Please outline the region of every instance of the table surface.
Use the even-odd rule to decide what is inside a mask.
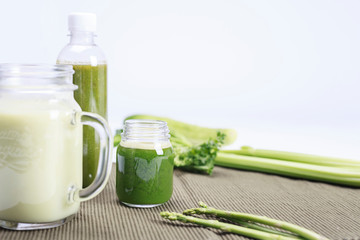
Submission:
[[[216,167],[212,176],[189,173],[178,170],[174,171],[174,191],[171,200],[162,206],[150,209],[138,209],[125,207],[118,202],[115,190],[115,165],[113,165],[112,174],[108,184],[102,193],[92,200],[82,203],[80,211],[72,221],[60,227],[51,229],[32,231],[13,231],[0,229],[0,240],[38,240],[47,239],[56,240],[61,239],[65,240],[80,239],[88,240],[97,239],[210,239],[249,239],[244,237],[198,226],[165,220],[158,215],[162,211],[173,211],[180,212],[185,209],[195,207],[200,200],[205,202],[212,207],[261,215],[286,221],[308,228],[331,239],[360,239],[360,206],[359,202],[360,194],[360,189],[342,187],[328,184],[288,178],[259,173],[236,170]]]

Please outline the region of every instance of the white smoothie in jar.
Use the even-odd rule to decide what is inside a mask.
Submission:
[[[0,96],[1,100],[0,111],[0,220],[35,223],[48,222],[60,220],[76,213],[79,208],[79,202],[68,202],[68,194],[71,187],[81,188],[82,184],[82,125],[78,122],[74,125],[74,111],[81,111],[78,105],[73,101],[66,100],[68,92],[62,97],[47,96],[37,97],[12,97],[5,94]]]

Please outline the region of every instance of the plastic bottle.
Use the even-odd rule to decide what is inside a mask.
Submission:
[[[68,27],[70,34],[70,42],[63,48],[58,57],[57,64],[67,64],[72,65],[75,71],[72,82],[80,88],[74,92],[75,99],[83,111],[96,113],[107,119],[107,65],[103,51],[95,43],[96,19],[96,15],[91,13],[71,13],[68,17]],[[89,186],[94,179],[96,174],[100,151],[99,137],[92,128],[85,126],[83,130],[83,187]]]

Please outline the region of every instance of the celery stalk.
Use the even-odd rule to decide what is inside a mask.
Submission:
[[[298,178],[314,180],[349,186],[360,187],[360,169],[354,169],[354,170],[332,167],[322,166],[297,162],[291,162],[273,159],[267,159],[249,156],[243,156],[230,153],[218,152],[217,156],[215,159],[215,165],[239,169],[255,171],[275,174]]]
[[[243,146],[240,150],[222,150],[222,152],[227,153],[234,153],[232,154],[251,156],[264,158],[269,159],[276,159],[290,161],[307,163],[311,164],[327,166],[342,167],[350,167],[348,168],[359,167],[360,169],[360,161],[356,160],[339,158],[328,157],[306,154],[298,153],[282,151],[267,150],[261,149],[256,149],[247,146]]]

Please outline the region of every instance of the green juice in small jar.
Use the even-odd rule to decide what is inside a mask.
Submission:
[[[125,122],[124,131],[122,135],[122,140],[117,150],[116,177],[116,189],[119,200],[124,204],[131,207],[153,207],[158,206],[168,201],[171,197],[173,189],[173,178],[174,156],[172,148],[169,139],[169,131],[167,127],[166,122],[149,120],[129,120]]]

